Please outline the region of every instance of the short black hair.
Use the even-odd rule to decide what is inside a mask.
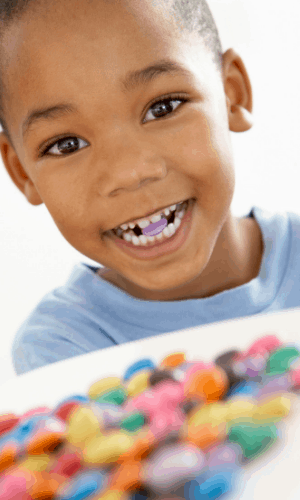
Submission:
[[[220,76],[222,75],[222,55],[223,51],[217,27],[206,0],[171,0],[171,5],[169,0],[162,0],[163,5],[175,20],[176,25],[180,32],[192,35],[196,34],[207,49],[211,53],[213,61]],[[41,3],[41,0],[0,0],[0,124],[12,146],[13,142],[4,115],[4,98],[6,89],[2,72],[3,68],[1,53],[1,47],[4,36],[6,32],[15,22],[19,21],[29,8],[35,3]]]

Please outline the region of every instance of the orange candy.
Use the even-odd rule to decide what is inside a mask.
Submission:
[[[148,455],[153,448],[156,442],[155,437],[152,432],[148,429],[144,429],[139,432],[139,436],[136,440],[134,444],[130,447],[128,451],[122,454],[116,462],[116,463],[121,464],[125,463],[128,461],[140,461]]]
[[[27,446],[27,450],[26,450],[29,455],[39,455],[45,453],[51,453],[56,447],[58,445],[63,442],[64,437],[62,433],[58,432],[39,431],[31,440]]]
[[[224,441],[226,438],[226,421],[221,425],[214,425],[210,423],[206,423],[201,425],[192,425],[186,426],[183,432],[183,439],[190,442],[194,444],[204,451],[212,446]]]
[[[142,486],[141,475],[142,465],[140,461],[131,460],[126,462],[119,466],[112,476],[109,488],[112,489],[127,491],[133,490],[138,488]]]
[[[186,357],[185,353],[173,353],[164,358],[162,362],[161,363],[161,367],[169,367],[171,368],[176,367],[186,361]]]
[[[32,487],[28,489],[28,492],[31,496],[33,500],[52,500],[56,494],[58,489],[66,482],[66,477],[61,476],[53,473],[51,475],[44,471],[42,472],[34,472],[35,479],[36,479]]]
[[[18,446],[16,443],[8,442],[3,447],[0,454],[0,473],[2,472],[16,463],[16,459],[18,450]]]
[[[206,403],[213,402],[219,400],[227,391],[229,383],[227,376],[225,372],[222,368],[218,367],[213,367],[215,368],[204,369],[200,371],[193,374],[187,382],[185,388],[185,392],[186,396],[202,397]]]

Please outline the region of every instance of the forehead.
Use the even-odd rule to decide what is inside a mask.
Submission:
[[[99,98],[99,94],[110,95],[113,89],[119,88],[119,81],[124,78],[128,71],[143,68],[149,64],[167,57],[186,67],[193,74],[200,63],[202,75],[212,70],[207,67],[207,55],[198,45],[196,53],[189,38],[174,36],[175,24],[160,7],[156,8],[148,1],[143,0],[127,2],[96,0],[56,0],[47,6],[29,10],[21,20],[7,32],[3,46],[5,54],[5,83],[8,89],[8,95],[5,103],[9,111],[9,124],[19,138],[22,134],[21,125],[29,110],[40,105],[63,101],[67,98],[78,103],[80,99],[84,106]]]

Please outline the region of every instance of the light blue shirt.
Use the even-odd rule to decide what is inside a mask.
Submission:
[[[13,363],[17,374],[22,374],[31,370],[65,359],[116,345],[165,333],[220,321],[293,308],[300,307],[300,216],[293,213],[272,213],[254,206],[248,216],[254,216],[261,229],[264,242],[264,250],[259,275],[248,283],[206,298],[166,302],[141,300],[130,295],[96,275],[98,268],[84,263],[78,263],[73,269],[65,285],[61,286],[46,294],[20,327],[15,337],[12,350]]]

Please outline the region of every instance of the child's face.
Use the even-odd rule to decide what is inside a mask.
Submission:
[[[182,286],[198,278],[203,271],[221,234],[226,239],[233,225],[230,210],[235,182],[229,124],[230,102],[224,91],[224,83],[218,74],[209,54],[198,45],[176,40],[170,24],[164,22],[162,13],[141,0],[122,2],[61,0],[52,2],[48,13],[42,8],[41,13],[12,28],[6,39],[10,54],[5,67],[5,76],[9,91],[7,119],[16,150],[8,149],[11,168],[24,172],[18,186],[33,205],[45,203],[57,227],[68,242],[82,254],[112,270],[124,280],[144,289],[160,292]],[[107,234],[108,230],[148,213],[191,198],[195,198],[190,235],[183,246],[174,252],[151,260],[140,260],[122,251]],[[183,65],[191,76],[163,73],[148,84],[124,91],[120,83],[128,72],[141,69],[162,59],[169,59]],[[22,126],[29,113],[38,108],[47,107],[69,102],[77,111],[54,116],[50,119],[40,119],[23,135]],[[151,99],[179,93],[189,101],[185,103],[170,103],[168,116],[159,119],[157,106],[151,109]],[[39,158],[38,148],[47,142],[55,143],[61,136],[77,138],[73,152],[68,154],[68,143],[53,145],[48,155]],[[229,94],[234,92],[229,84]]]

